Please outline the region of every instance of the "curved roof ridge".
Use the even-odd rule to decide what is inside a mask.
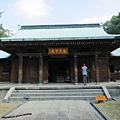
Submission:
[[[95,24],[60,24],[46,25],[22,25],[20,28],[20,30],[24,30],[37,29],[58,29],[71,28],[91,28],[100,27],[102,26],[98,23],[93,23]]]

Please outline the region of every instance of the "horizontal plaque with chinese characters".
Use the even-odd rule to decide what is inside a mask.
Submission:
[[[64,54],[68,54],[68,48],[48,48],[48,54],[53,55],[55,54],[58,55]]]

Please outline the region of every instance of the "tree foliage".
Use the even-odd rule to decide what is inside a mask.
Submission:
[[[112,34],[120,34],[120,11],[116,17],[115,15],[113,16],[112,17],[109,21],[106,21],[103,25],[103,27],[107,33]]]
[[[0,12],[0,17],[1,17],[3,12]]]
[[[3,37],[8,37],[9,30],[8,29],[4,29],[2,24],[0,24],[0,38]],[[1,17],[3,12],[0,12],[0,17]]]
[[[8,37],[9,30],[8,29],[4,29],[2,24],[0,24],[0,38],[4,37]]]

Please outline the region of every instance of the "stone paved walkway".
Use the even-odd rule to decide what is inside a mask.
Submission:
[[[79,100],[55,100],[53,101],[30,101],[26,103],[21,105],[21,106],[14,110],[6,116],[14,116],[22,114],[31,113],[32,113],[32,115],[28,115],[22,116],[11,118],[7,118],[7,120],[103,120],[99,118],[88,102]],[[4,119],[5,118],[1,119],[4,120]]]

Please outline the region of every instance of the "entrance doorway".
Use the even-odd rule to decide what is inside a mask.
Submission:
[[[68,60],[56,60],[52,61],[49,61],[48,66],[49,66],[48,71],[48,72],[49,78],[48,76],[49,83],[62,83],[69,82],[70,83],[71,82],[70,77],[70,61]]]

